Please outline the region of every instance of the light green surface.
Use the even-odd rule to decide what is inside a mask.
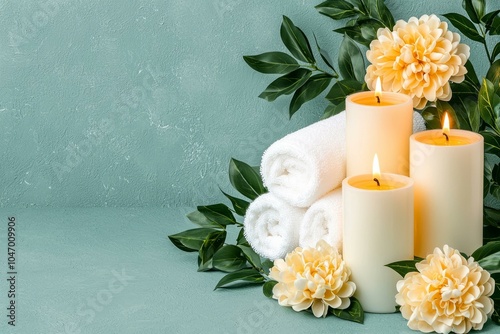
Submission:
[[[6,325],[6,248],[0,246],[0,333],[14,334],[139,333],[155,334],[164,333],[337,333],[415,333],[407,328],[405,320],[398,314],[380,315],[368,314],[364,325],[353,324],[330,317],[318,319],[307,313],[297,313],[288,308],[280,307],[276,301],[267,299],[258,287],[235,290],[212,290],[223,274],[218,272],[196,273],[196,254],[178,251],[165,236],[193,226],[183,216],[190,208],[165,209],[97,208],[90,209],[0,209],[0,244],[4,246],[7,216],[15,214],[18,233],[17,243],[18,297],[17,325],[14,329]],[[134,278],[121,283],[116,281],[114,271]],[[482,333],[498,333],[500,328],[490,323]]]
[[[279,39],[280,15],[287,15],[310,36],[315,32],[323,47],[335,58],[341,38],[331,32],[336,23],[318,14],[313,6],[321,1],[288,0],[215,0],[211,1],[175,0],[26,0],[14,1],[0,0],[0,227],[0,333],[30,334],[111,333],[412,333],[399,315],[367,315],[365,326],[343,322],[334,318],[316,319],[309,314],[297,314],[264,297],[259,288],[211,291],[223,273],[196,273],[196,255],[180,252],[166,239],[167,235],[194,227],[183,218],[189,206],[220,202],[219,185],[228,190],[227,169],[230,156],[257,165],[264,149],[284,134],[316,121],[322,113],[324,101],[310,103],[288,122],[286,98],[270,104],[256,97],[272,79],[254,72],[242,61],[242,55],[284,49]],[[14,329],[6,325],[7,255],[5,250],[7,218],[14,215],[18,223],[18,266],[17,325]],[[423,1],[387,0],[396,17],[405,18],[424,14],[460,11],[461,1]],[[484,75],[483,51],[471,43],[474,65]],[[115,280],[115,271],[135,278],[121,287]],[[485,333],[498,332],[498,327],[489,324]],[[98,208],[107,207],[146,207],[142,209]]]
[[[230,156],[257,165],[264,149],[286,133],[318,120],[326,104],[322,100],[308,104],[289,122],[287,114],[288,99],[282,97],[275,103],[269,103],[257,97],[274,77],[257,74],[243,62],[242,55],[277,50],[285,51],[278,35],[282,15],[288,15],[311,39],[313,31],[334,60],[342,37],[331,31],[337,26],[335,22],[317,13],[313,6],[321,1],[289,0],[216,0],[204,1],[182,0],[26,0],[14,1],[0,0],[0,196],[0,206],[68,206],[164,206],[191,205],[214,202],[219,196],[217,185],[228,188],[227,169]],[[460,0],[440,1],[387,0],[397,18],[462,10]],[[484,75],[483,50],[475,43],[471,43],[474,63]]]

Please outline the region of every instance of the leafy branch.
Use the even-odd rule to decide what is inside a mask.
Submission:
[[[262,73],[283,74],[269,85],[259,96],[272,102],[282,95],[293,94],[289,108],[290,118],[300,109],[303,104],[315,98],[329,88],[325,96],[328,103],[321,118],[326,118],[337,114],[345,109],[345,99],[347,95],[367,89],[364,79],[366,69],[363,49],[368,48],[371,41],[377,38],[377,29],[382,28],[393,28],[395,20],[383,0],[326,0],[315,7],[319,13],[336,21],[346,22],[344,26],[332,31],[344,35],[338,53],[337,72],[327,51],[321,48],[315,36],[314,40],[321,59],[332,72],[327,72],[319,68],[306,35],[289,18],[284,17],[280,33],[282,41],[291,55],[283,52],[270,52],[243,58],[249,66]],[[484,45],[488,60],[491,65],[485,77],[479,80],[471,61],[465,64],[467,71],[463,82],[450,84],[453,93],[450,101],[438,101],[428,104],[421,112],[429,129],[441,128],[441,119],[446,111],[449,115],[454,127],[481,133],[485,140],[485,150],[486,156],[500,157],[500,59],[496,59],[500,54],[500,41],[495,45],[490,53],[486,37],[500,35],[500,8],[487,13],[485,0],[464,0],[462,4],[466,15],[451,13],[443,15],[465,36]],[[491,196],[500,203],[500,164],[489,166],[491,162],[485,161],[484,197]],[[500,217],[500,210],[486,205],[484,211],[485,241],[500,240],[500,223],[492,219]]]
[[[266,269],[270,267],[269,260],[263,259],[255,253],[244,236],[243,224],[237,221],[233,213],[243,217],[249,205],[247,200],[231,196],[221,190],[224,195],[232,204],[232,208],[222,203],[197,207],[196,211],[189,213],[186,217],[192,222],[200,227],[191,229],[169,236],[170,241],[178,248],[187,252],[198,252],[198,271],[210,271],[214,270],[229,273],[221,279],[215,288],[229,287],[235,284],[241,285],[250,284],[263,284],[265,279]],[[267,191],[263,185],[260,175],[254,168],[245,163],[231,158],[229,166],[229,179],[234,188],[241,194],[251,200]],[[226,241],[228,227],[232,226],[239,230],[236,242],[232,244]]]

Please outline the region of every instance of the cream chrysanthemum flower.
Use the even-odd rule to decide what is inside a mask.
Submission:
[[[467,71],[465,66],[470,54],[470,47],[460,43],[460,35],[449,31],[447,23],[442,21],[435,15],[424,15],[418,19],[414,16],[407,21],[398,20],[392,32],[389,28],[380,28],[377,33],[378,38],[372,41],[367,52],[367,59],[372,64],[368,66],[365,80],[369,88],[374,90],[377,77],[381,77],[383,90],[407,94],[413,98],[413,106],[417,109],[423,109],[428,101],[433,102],[437,100],[450,101],[452,93],[449,82],[461,83]]]
[[[285,260],[281,259],[275,260],[269,276],[278,282],[273,289],[273,298],[278,300],[279,304],[283,306],[290,306],[296,311],[302,311],[311,307],[313,314],[317,317],[326,316],[329,307],[336,309],[344,309],[350,306],[350,298],[356,290],[355,284],[349,280],[351,272],[335,248],[322,240],[317,243],[316,248],[297,248],[292,252],[286,255]]]
[[[493,301],[489,297],[494,293],[495,283],[488,272],[482,269],[473,258],[466,259],[457,251],[445,245],[443,251],[437,247],[432,254],[428,255],[425,259],[416,265],[418,272],[408,273],[405,278],[397,283],[397,290],[396,301],[401,307],[401,312],[404,318],[408,320],[408,326],[412,329],[424,332],[450,333],[452,331],[456,333],[468,333],[471,329],[480,330],[493,310]]]

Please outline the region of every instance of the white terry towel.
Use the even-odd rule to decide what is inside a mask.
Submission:
[[[318,241],[323,240],[332,246],[336,247],[339,252],[342,252],[343,228],[342,201],[342,188],[337,188],[324,196],[314,203],[307,211],[301,223],[299,234],[299,247],[315,247]]]
[[[282,258],[297,247],[299,242],[299,230],[301,222],[306,210],[292,206],[270,193],[267,193],[260,196],[253,201],[247,209],[244,221],[244,233],[247,240],[253,249],[263,257],[273,260],[278,258]]]
[[[286,136],[272,144],[264,153],[261,164],[261,172],[264,184],[270,191],[294,206],[301,207],[308,207],[318,199],[331,190],[341,185],[341,181],[345,178],[346,160],[345,128],[346,124],[345,111],[334,116],[303,128]]]
[[[413,133],[420,132],[426,130],[425,120],[423,118],[419,112],[414,111],[413,118]]]
[[[264,184],[270,191],[294,206],[301,207],[309,207],[317,200],[330,191],[340,186],[342,181],[346,176],[346,149],[345,130],[346,124],[345,111],[337,115],[310,125],[286,136],[272,144],[264,153],[261,164],[261,172]],[[425,131],[425,122],[418,112],[413,113],[413,132]]]

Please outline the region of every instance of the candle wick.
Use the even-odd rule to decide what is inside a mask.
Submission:
[[[377,184],[377,186],[380,186],[380,183],[378,179],[376,178],[374,178],[373,181],[375,181]]]
[[[377,95],[376,94],[377,103],[380,104],[380,97]]]
[[[443,132],[443,134],[446,138],[447,143],[449,140],[449,138],[447,134]]]

